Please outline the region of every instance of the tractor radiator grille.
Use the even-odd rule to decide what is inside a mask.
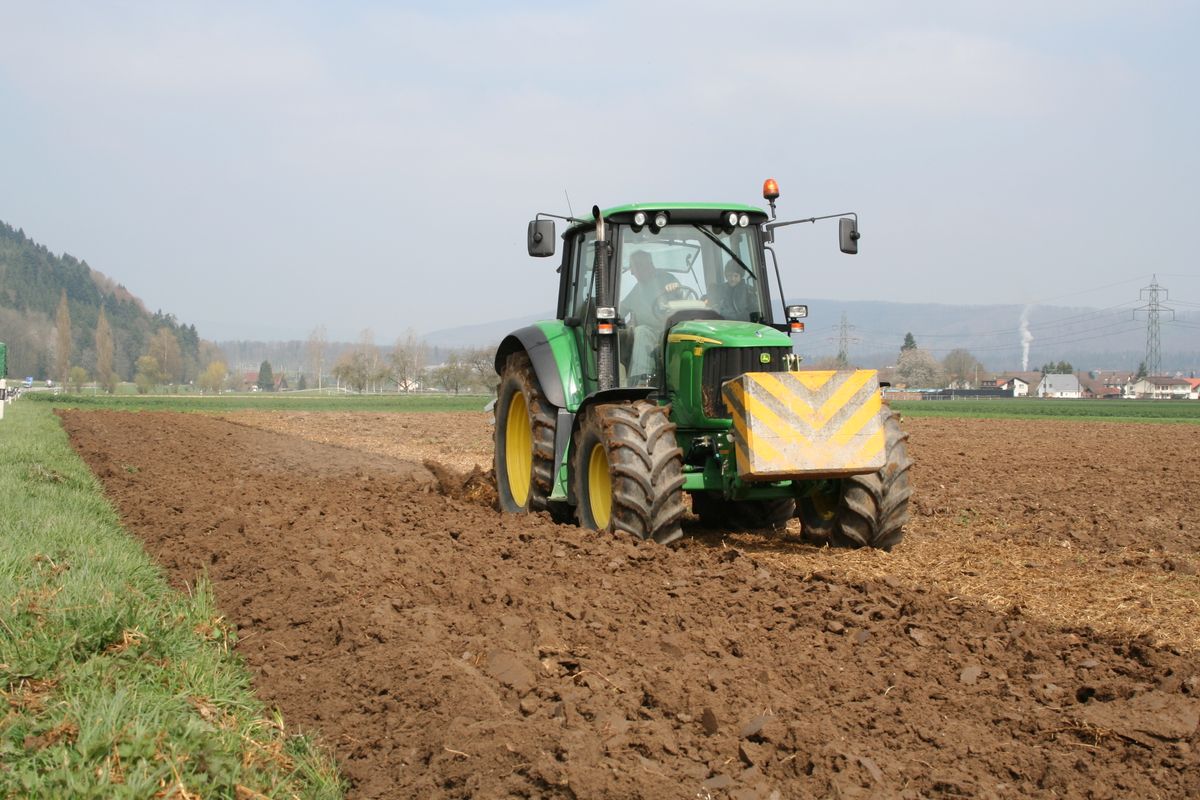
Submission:
[[[702,402],[705,415],[710,419],[727,418],[729,413],[723,399],[721,387],[727,381],[747,372],[785,372],[788,368],[786,356],[791,353],[791,347],[742,347],[738,348],[711,348],[704,353],[702,379]],[[765,363],[762,358],[763,353],[770,357]]]

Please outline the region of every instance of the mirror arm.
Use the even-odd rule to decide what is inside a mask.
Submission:
[[[566,216],[554,214],[547,212],[537,212],[534,219],[549,218],[558,219],[573,223],[588,223],[593,221],[570,216]]]
[[[768,233],[768,240],[773,242],[773,236],[771,233],[775,228],[802,223],[813,223],[822,220],[845,217],[850,217],[854,218],[856,226],[858,221],[856,212],[845,212],[838,214],[834,214],[794,220],[767,223],[764,228]]]

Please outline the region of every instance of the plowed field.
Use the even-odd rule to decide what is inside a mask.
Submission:
[[[830,551],[785,536],[689,529],[678,547],[647,545],[492,510],[487,481],[449,474],[490,462],[490,428],[483,414],[199,415],[73,411],[61,415],[74,444],[103,483],[124,521],[181,587],[207,573],[264,700],[279,707],[289,724],[316,733],[336,751],[357,797],[1179,797],[1200,795],[1200,577],[1198,427],[1007,421],[909,420],[916,500],[907,539],[892,553]]]

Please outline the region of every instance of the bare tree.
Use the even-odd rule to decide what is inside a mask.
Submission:
[[[159,367],[160,382],[177,382],[182,378],[183,362],[181,347],[175,334],[168,327],[160,327],[152,336],[147,346],[147,354],[155,358]]]
[[[362,392],[366,388],[369,378],[365,354],[360,350],[354,350],[343,353],[333,367],[332,373],[339,382],[356,391]]]
[[[464,352],[457,350],[451,350],[443,363],[434,369],[433,378],[438,385],[445,390],[459,394],[468,384],[472,376],[472,368],[469,362],[464,357]]]
[[[55,377],[62,386],[67,382],[69,375],[72,336],[71,335],[71,320],[65,288],[61,293],[60,302],[57,309],[56,322]]]
[[[385,366],[379,349],[374,342],[374,334],[371,328],[366,328],[360,334],[359,348],[362,358],[362,366],[367,390],[372,391],[382,385],[383,381],[387,379],[389,372]]]
[[[226,363],[226,358],[220,347],[213,342],[201,339],[199,343],[198,352],[198,363],[208,365],[214,362],[219,362]]]
[[[414,330],[410,327],[402,337],[397,340],[393,349],[388,358],[391,367],[390,374],[399,391],[410,392],[418,388],[421,375],[425,367],[426,353],[426,344],[418,338]]]
[[[306,347],[307,359],[311,370],[317,377],[318,389],[322,388],[322,382],[325,354],[327,347],[327,337],[324,325],[318,325],[310,333]]]
[[[103,307],[101,305],[98,316],[95,335],[96,361],[96,378],[98,383],[108,394],[114,394],[116,386],[116,377],[113,370],[114,352],[114,344],[112,332]]]
[[[968,350],[957,348],[949,352],[941,363],[949,380],[960,386],[970,384],[976,388],[978,373],[984,370],[981,364]]]
[[[485,391],[495,389],[498,379],[495,367],[495,347],[475,347],[463,352],[462,359],[468,367],[470,376],[469,380],[472,387]]]

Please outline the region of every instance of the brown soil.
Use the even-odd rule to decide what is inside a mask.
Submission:
[[[483,414],[236,416],[239,423],[197,415],[64,412],[63,423],[123,517],[179,586],[208,573],[264,700],[279,707],[291,725],[319,733],[336,751],[357,797],[619,797],[968,796],[1176,797],[1200,795],[1200,668],[1196,659],[1199,533],[1192,512],[1200,471],[1184,467],[1200,444],[1200,431],[1193,427],[921,420],[909,422],[918,500],[908,539],[891,554],[834,551],[748,533],[725,535],[693,528],[677,548],[641,544],[528,517],[501,516],[489,506],[487,482],[413,464],[425,456],[463,468],[490,459],[490,429]]]

